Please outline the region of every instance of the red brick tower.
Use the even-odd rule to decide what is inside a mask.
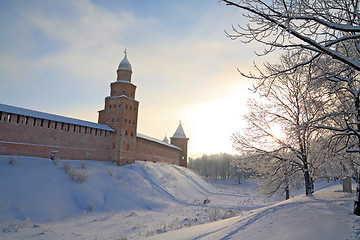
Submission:
[[[171,139],[171,144],[172,144],[182,149],[181,157],[180,162],[180,166],[187,167],[187,150],[189,137],[188,139],[185,134],[182,126],[180,121],[180,123],[177,129],[174,134],[170,139]]]
[[[117,70],[117,81],[111,83],[110,96],[106,97],[104,110],[99,111],[99,117],[98,122],[108,125],[115,130],[113,145],[114,149],[113,154],[113,160],[117,162],[118,165],[124,165],[134,162],[136,154],[136,137],[137,131],[138,109],[139,102],[135,100],[135,94],[136,86],[131,81],[132,70],[131,65],[127,58],[127,54],[125,49],[125,58],[121,61]]]

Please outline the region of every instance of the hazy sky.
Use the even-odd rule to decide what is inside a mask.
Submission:
[[[230,40],[225,35],[224,30],[231,31],[231,25],[240,23],[244,19],[238,9],[217,4],[217,0],[179,0],[175,1],[161,0],[78,0],[74,1],[42,0],[0,0],[0,103],[97,122],[98,113],[104,106],[104,98],[109,95],[110,83],[116,81],[116,70],[123,57],[125,47],[133,70],[132,81],[137,86],[136,99],[140,101],[138,125],[138,132],[160,139],[172,136],[181,120],[186,135],[189,139],[189,156],[193,157],[220,152],[235,153],[231,148],[230,134],[244,126],[240,116],[246,111],[246,103],[249,92],[250,81],[240,76],[236,68],[247,72],[252,70],[253,61],[258,59],[254,53],[258,46]]]

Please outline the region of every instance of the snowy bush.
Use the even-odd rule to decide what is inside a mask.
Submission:
[[[72,180],[76,183],[81,183],[79,184],[86,182],[88,176],[87,175],[84,171],[79,169],[75,169],[71,168],[69,162],[65,162],[67,163],[64,163],[63,168],[65,172],[70,178]]]
[[[26,228],[30,226],[30,218],[25,218],[25,219],[21,221],[17,221],[10,223],[8,223],[0,222],[1,232],[15,232],[19,231],[24,228]]]
[[[127,240],[128,239],[127,236],[122,236],[118,237],[114,237],[114,240]]]
[[[87,169],[87,166],[85,162],[82,162],[81,165],[81,169]]]
[[[11,165],[16,165],[17,164],[14,158],[15,157],[9,157],[8,159],[8,163]]]
[[[89,202],[87,205],[86,210],[91,212],[92,211],[95,209],[95,203],[93,202]]]
[[[52,162],[55,166],[57,166],[59,162],[57,159],[53,159]]]

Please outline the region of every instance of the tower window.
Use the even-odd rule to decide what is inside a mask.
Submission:
[[[128,134],[126,130],[125,132],[125,136],[129,135]]]
[[[136,107],[134,107],[134,111],[136,111]]]
[[[119,108],[121,108],[121,104],[119,104]]]
[[[112,119],[112,122],[114,122],[114,119]]]
[[[126,92],[124,91],[121,92],[123,93],[121,94],[126,95]]]
[[[127,119],[125,119],[125,123],[127,123]]]
[[[113,108],[114,108],[115,110],[116,106],[115,104]]]
[[[130,106],[130,110],[132,110],[132,106]]]
[[[135,126],[135,121],[133,121],[133,125]]]
[[[126,105],[126,109],[128,109],[128,105]]]
[[[119,118],[118,117],[117,122],[119,122]]]
[[[111,109],[111,107],[113,106],[109,105],[109,109]]]
[[[114,90],[114,96],[116,94],[116,90]]]
[[[133,137],[133,132],[131,132],[131,137]]]
[[[129,124],[131,125],[131,120],[129,120]]]

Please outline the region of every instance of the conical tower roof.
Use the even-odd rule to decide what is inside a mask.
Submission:
[[[173,138],[183,138],[187,139],[187,138],[184,132],[181,122],[180,121],[179,125],[174,134],[172,137]]]
[[[127,70],[132,71],[132,68],[130,63],[127,58],[127,52],[125,48],[124,54],[125,52],[125,56],[124,58],[120,63],[118,69],[119,70]]]

